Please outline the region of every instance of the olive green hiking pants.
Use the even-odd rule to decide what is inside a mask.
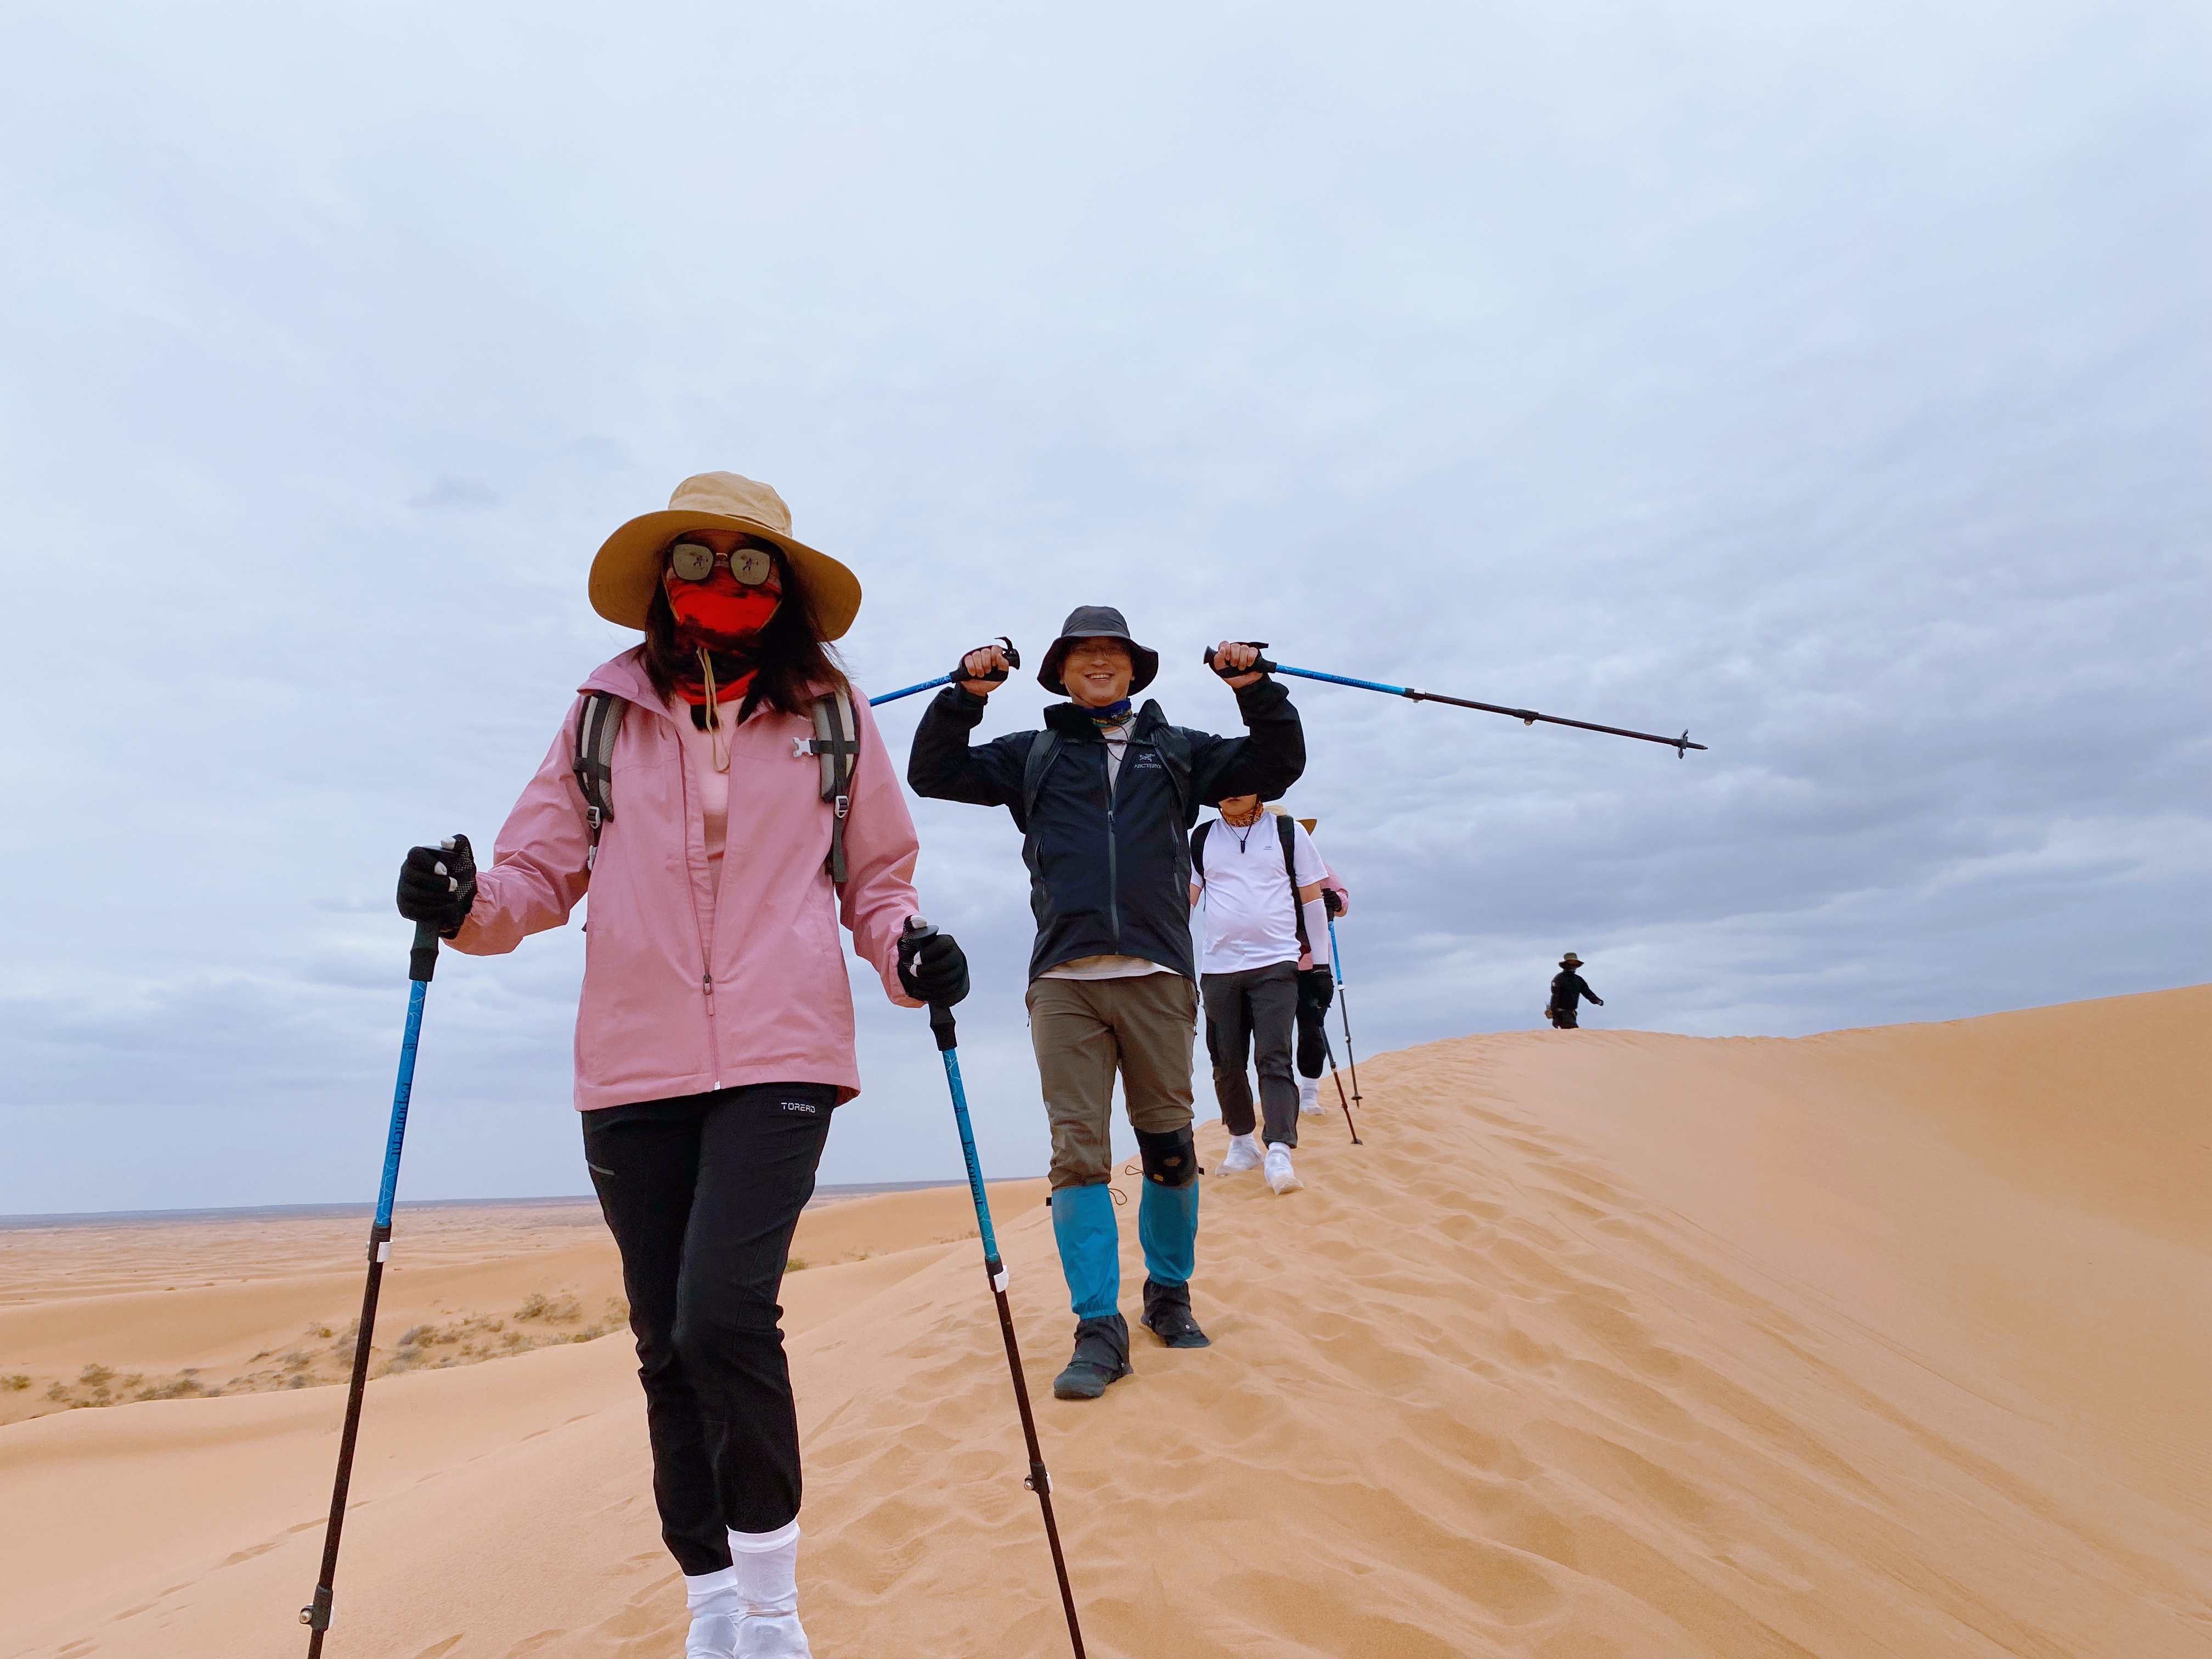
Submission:
[[[1112,1173],[1110,1126],[1113,1082],[1117,1070],[1121,1078],[1127,1118],[1133,1128],[1147,1133],[1171,1132],[1193,1122],[1193,1054],[1197,1012],[1197,988],[1192,981],[1170,971],[1126,978],[1088,980],[1038,978],[1030,984],[1025,1000],[1052,1139],[1051,1183],[1054,1188],[1105,1182]]]

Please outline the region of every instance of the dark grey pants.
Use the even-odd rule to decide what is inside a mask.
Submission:
[[[1299,979],[1295,963],[1287,962],[1263,968],[1202,975],[1201,984],[1215,1092],[1224,1125],[1232,1134],[1249,1134],[1255,1128],[1254,1101],[1247,1070],[1248,1056],[1257,1059],[1263,1142],[1296,1147],[1298,1091],[1291,1067]]]

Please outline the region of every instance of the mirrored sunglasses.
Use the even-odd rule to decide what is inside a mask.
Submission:
[[[743,586],[759,586],[775,574],[775,556],[769,549],[755,546],[740,547],[727,555],[718,554],[703,544],[679,540],[669,549],[670,568],[676,576],[687,581],[700,582],[709,580],[717,564],[726,564],[733,579]]]

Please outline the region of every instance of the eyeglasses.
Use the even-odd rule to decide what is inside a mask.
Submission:
[[[726,555],[719,554],[703,544],[679,540],[669,549],[670,568],[676,576],[690,582],[708,581],[718,564],[726,564],[734,580],[750,588],[763,584],[775,573],[775,561],[770,550],[756,546],[742,546]]]

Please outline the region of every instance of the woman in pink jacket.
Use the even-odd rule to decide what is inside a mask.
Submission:
[[[631,520],[606,540],[591,568],[590,598],[602,617],[645,631],[645,642],[594,670],[499,836],[490,868],[476,870],[468,844],[411,849],[400,876],[399,909],[473,955],[511,951],[526,934],[563,925],[589,891],[586,965],[574,1039],[575,1089],[588,1169],[621,1254],[644,1387],[662,1535],[684,1572],[692,1613],[686,1659],[785,1659],[810,1653],[795,1609],[801,1475],[796,1422],[776,1300],[795,1222],[810,1195],[835,1107],[858,1093],[853,1016],[839,922],[896,1005],[957,1001],[968,991],[965,958],[945,935],[901,955],[918,844],[891,758],[827,646],[851,625],[861,595],[850,570],[790,536],[788,508],[771,488],[726,472],[686,479],[665,510]],[[579,723],[618,715],[599,812],[580,781]],[[857,740],[845,776],[818,750]]]

